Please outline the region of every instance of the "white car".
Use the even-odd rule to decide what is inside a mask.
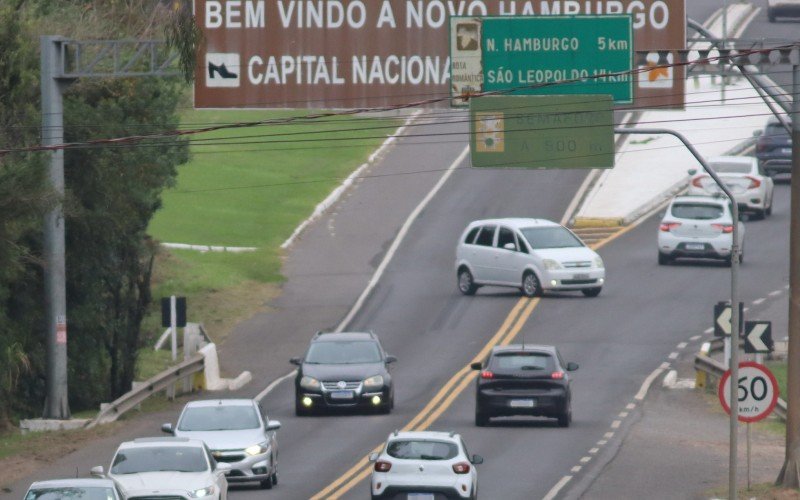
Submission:
[[[120,444],[113,458],[107,476],[118,483],[126,498],[145,497],[149,499],[168,498],[226,500],[228,485],[225,474],[232,469],[229,463],[217,463],[204,443],[200,440],[174,437],[142,438]],[[91,471],[94,476],[104,476],[103,466],[96,466]]]
[[[772,213],[774,186],[773,179],[760,173],[757,158],[748,156],[721,156],[708,159],[707,163],[731,191],[739,207],[745,211],[755,213],[758,218],[764,218]],[[698,172],[693,169],[688,171],[692,177],[689,184],[688,195],[694,195],[715,196],[721,194],[721,190],[710,176],[703,171]]]
[[[658,233],[658,265],[665,265],[680,257],[722,259],[730,266],[733,241],[733,221],[728,199],[723,197],[679,196],[672,200],[661,222]],[[739,246],[742,252],[739,256],[743,257],[744,226],[741,222],[737,222],[739,229]]]
[[[464,295],[472,295],[479,287],[487,285],[518,287],[527,297],[539,296],[544,291],[580,290],[584,295],[592,297],[599,295],[605,280],[604,263],[598,254],[589,248],[572,231],[557,223],[542,219],[518,218],[505,218],[474,221],[469,224],[461,236],[456,251],[456,267],[458,288]]]
[[[800,17],[800,0],[767,0],[767,14],[769,22],[775,22],[776,18],[780,16],[795,17]]]
[[[207,445],[216,461],[230,464],[233,472],[229,475],[228,482],[258,482],[262,488],[269,489],[278,483],[277,468],[278,446],[276,432],[281,426],[280,422],[263,415],[257,403],[250,399],[218,399],[214,400],[200,400],[187,403],[180,416],[176,428],[170,423],[162,425],[162,431],[175,436],[201,440]]]
[[[112,480],[104,478],[75,478],[69,479],[38,481],[31,484],[23,500],[60,500],[64,499],[87,500],[123,500],[123,496],[119,491],[117,486]]]
[[[389,437],[381,452],[371,454],[369,458],[374,464],[371,479],[371,499],[403,497],[418,500],[432,500],[439,497],[476,499],[478,491],[477,472],[474,466],[483,463],[483,458],[478,455],[469,456],[461,436],[455,433],[425,431],[403,432],[394,431]]]

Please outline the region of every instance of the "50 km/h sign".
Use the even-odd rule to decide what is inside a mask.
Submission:
[[[744,422],[755,422],[767,417],[773,410],[777,403],[779,391],[776,379],[770,370],[763,365],[753,362],[740,362],[739,367],[738,394],[738,420]],[[726,412],[730,414],[730,397],[731,371],[727,370],[720,381],[718,391],[718,395],[721,403]]]
[[[631,103],[633,94],[633,77],[631,73],[633,58],[632,21],[630,16],[575,16],[513,17],[451,17],[451,95],[455,97],[476,92],[514,89],[512,95],[603,94],[612,96],[615,103]],[[455,100],[454,105],[465,105]]]

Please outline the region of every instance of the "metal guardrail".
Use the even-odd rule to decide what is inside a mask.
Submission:
[[[150,378],[139,387],[123,395],[103,408],[98,414],[85,428],[92,428],[98,425],[113,422],[125,413],[134,408],[150,396],[169,387],[187,376],[204,370],[206,360],[202,354],[198,353],[192,357]]]
[[[712,358],[702,351],[696,355],[694,363],[695,370],[703,373],[717,381],[719,381],[727,369],[724,364]],[[787,403],[782,398],[778,398],[777,404],[773,411],[779,418],[785,422],[787,417]],[[723,350],[723,343],[722,339],[713,339],[709,344],[708,354]]]

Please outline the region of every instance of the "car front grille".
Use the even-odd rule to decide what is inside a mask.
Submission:
[[[327,391],[346,390],[357,390],[361,384],[361,381],[345,381],[345,387],[339,387],[339,381],[323,381],[322,384],[323,388]]]
[[[186,498],[182,496],[174,495],[150,495],[146,496],[140,496],[128,497],[128,500],[186,500]]]
[[[560,282],[564,285],[576,285],[593,284],[597,283],[597,279],[565,279]]]
[[[236,455],[232,455],[216,456],[214,457],[217,462],[221,462],[232,463],[238,462],[245,459],[245,454],[238,454]]]
[[[592,267],[592,262],[588,261],[575,261],[573,262],[567,262],[563,263],[563,267],[566,268],[588,268]]]

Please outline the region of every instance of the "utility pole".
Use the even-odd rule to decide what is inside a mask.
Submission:
[[[792,165],[789,268],[790,290],[788,334],[789,338],[788,352],[786,441],[785,442],[785,462],[777,480],[778,484],[788,488],[800,488],[800,212],[800,149],[800,63],[794,63],[793,68],[793,96],[791,121],[792,157]]]

